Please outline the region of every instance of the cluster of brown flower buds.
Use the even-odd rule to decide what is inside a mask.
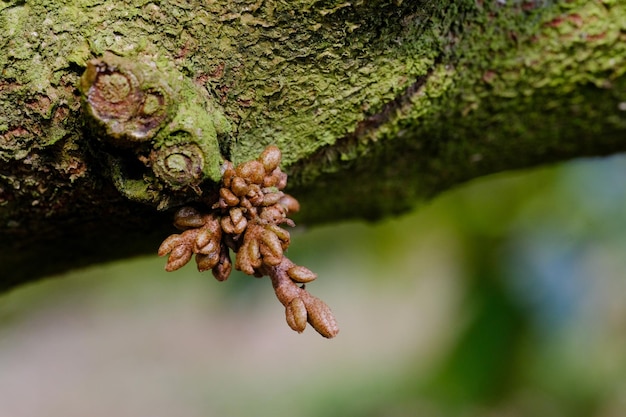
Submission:
[[[184,233],[170,235],[161,245],[158,252],[160,257],[170,253],[166,267],[167,272],[176,270],[188,263],[194,253],[198,270],[202,272],[212,270],[213,275],[220,281],[226,280],[230,274],[232,266],[227,246],[222,243],[222,231],[218,217],[213,214],[202,214],[196,209],[189,207],[182,207],[175,215],[174,225]]]
[[[184,206],[175,214],[174,225],[184,232],[169,236],[161,245],[158,252],[159,256],[169,255],[165,270],[170,271],[178,269],[188,263],[194,254],[199,272],[211,270],[216,279],[223,281],[227,279],[232,269],[230,250],[236,253],[235,268],[249,275],[270,277],[278,299],[285,306],[287,323],[294,331],[303,332],[308,321],[323,337],[332,338],[339,332],[333,314],[326,304],[306,291],[303,285],[316,279],[316,274],[304,267],[293,264],[284,254],[290,243],[290,233],[279,225],[295,226],[288,215],[299,210],[299,204],[296,199],[282,191],[287,183],[287,175],[280,170],[281,152],[276,146],[268,146],[257,159],[245,162],[235,167],[228,161],[224,164],[222,181],[218,200],[205,210]]]

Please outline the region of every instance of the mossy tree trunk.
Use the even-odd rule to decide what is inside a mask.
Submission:
[[[573,158],[622,152],[626,145],[626,3],[618,0],[429,1],[425,0],[320,1],[228,0],[205,1],[1,0],[0,9],[0,290],[74,267],[155,251],[159,241],[171,231],[171,209],[179,203],[193,201],[215,188],[210,178],[190,191],[160,187],[150,171],[152,162],[137,153],[112,148],[86,119],[84,92],[77,87],[89,62],[109,52],[169,73],[168,83],[176,92],[191,88],[195,99],[179,92],[176,100],[203,101],[200,110],[220,114],[227,128],[217,131],[219,155],[210,156],[211,161],[232,160],[237,163],[255,156],[268,144],[276,144],[284,151],[283,166],[290,175],[289,192],[300,199],[303,208],[297,220],[309,224],[351,218],[378,218],[402,211],[454,185],[487,174]],[[155,198],[141,198],[136,189],[149,190]],[[178,122],[193,125],[200,114]]]

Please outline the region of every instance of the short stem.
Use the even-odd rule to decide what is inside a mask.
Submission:
[[[277,297],[282,304],[286,307],[295,297],[301,297],[305,302],[309,295],[309,294],[292,281],[287,272],[291,268],[296,265],[286,257],[283,257],[281,262],[277,265],[273,266],[263,266],[263,273],[270,277]]]

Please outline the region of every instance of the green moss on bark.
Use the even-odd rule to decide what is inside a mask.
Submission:
[[[579,156],[603,154],[625,149],[623,139],[626,129],[626,48],[624,27],[626,7],[620,4],[581,1],[528,10],[522,7],[486,6],[465,11],[472,16],[455,33],[454,46],[439,59],[440,63],[379,114],[366,120],[352,135],[347,135],[334,146],[322,150],[295,168],[306,191],[301,199],[320,209],[306,217],[315,221],[325,221],[355,215],[374,218],[405,210],[412,204],[469,179],[503,170],[520,168]],[[340,193],[343,198],[337,201],[323,197]],[[326,201],[322,208],[318,201]]]

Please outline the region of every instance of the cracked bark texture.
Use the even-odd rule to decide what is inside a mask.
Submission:
[[[290,176],[288,192],[300,200],[303,208],[296,221],[309,224],[352,218],[376,219],[398,213],[457,184],[487,174],[573,158],[617,153],[626,149],[626,3],[618,0],[413,1],[399,0],[313,1],[243,0],[113,1],[93,0],[0,0],[0,290],[83,265],[153,252],[171,229],[171,212],[133,200],[114,186],[117,173],[84,120],[77,83],[88,61],[107,52],[173,66],[220,108],[232,128],[219,142],[223,157],[236,163],[250,159],[271,143],[283,151],[283,168]]]

